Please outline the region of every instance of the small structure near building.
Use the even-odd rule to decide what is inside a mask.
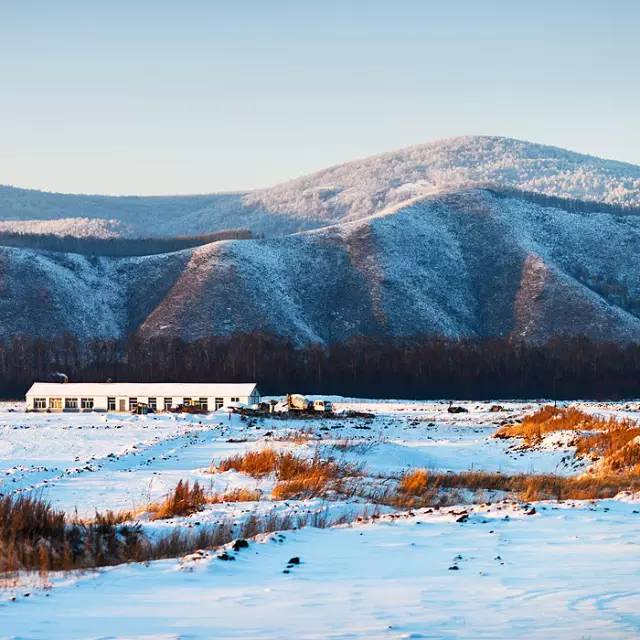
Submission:
[[[144,412],[154,412],[171,411],[178,407],[192,407],[201,411],[213,411],[235,404],[253,405],[260,402],[260,393],[255,383],[116,383],[112,382],[98,383],[63,383],[35,382],[26,394],[26,411],[76,412],[103,411],[137,413],[139,407],[145,407]]]

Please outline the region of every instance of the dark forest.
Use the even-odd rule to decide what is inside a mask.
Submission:
[[[417,337],[402,340],[361,337],[348,342],[323,346],[298,347],[281,337],[261,334],[238,334],[190,342],[173,339],[80,342],[69,335],[55,340],[16,338],[0,343],[0,393],[5,397],[21,398],[34,380],[46,381],[57,371],[67,374],[70,381],[141,381],[257,381],[263,394],[281,394],[291,391],[366,397],[394,397],[406,399],[459,398],[580,398],[611,399],[640,396],[640,344],[595,343],[581,338],[556,338],[545,344],[537,345],[501,339],[451,341],[429,337]]]

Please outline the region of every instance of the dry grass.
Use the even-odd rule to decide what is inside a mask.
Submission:
[[[576,439],[576,454],[589,457],[593,460],[601,460],[598,468],[599,472],[610,473],[628,472],[638,474],[640,473],[640,427],[633,425],[624,424],[617,426],[612,426],[606,431],[592,434],[582,435]]]
[[[299,445],[307,444],[312,441],[318,439],[318,434],[311,429],[300,429],[284,432],[277,432],[272,439],[281,442],[290,442]]]
[[[535,413],[527,417],[519,424],[504,426],[496,432],[496,437],[508,438],[517,437],[522,438],[525,446],[534,446],[540,442],[544,434],[556,431],[567,430],[577,432],[573,443],[576,447],[576,455],[601,461],[598,469],[598,473],[640,472],[640,428],[636,422],[626,418],[621,419],[613,417],[606,418],[591,415],[572,407],[564,408],[545,406]]]
[[[103,566],[136,560],[143,555],[143,537],[139,526],[112,525],[113,515],[98,516],[95,522],[88,524],[77,521],[68,521],[65,514],[52,508],[48,502],[33,496],[5,496],[0,499],[0,574],[7,575],[26,569],[37,569],[43,578],[50,571]]]
[[[214,493],[206,496],[206,500],[208,504],[215,504],[241,502],[250,502],[259,501],[262,496],[261,492],[257,489],[237,488],[221,493]]]
[[[586,474],[575,477],[566,477],[549,474],[520,474],[510,475],[492,472],[474,472],[452,473],[431,472],[424,469],[419,469],[408,472],[402,476],[395,487],[373,496],[366,496],[381,503],[400,508],[413,508],[439,505],[450,502],[447,497],[447,493],[452,490],[467,490],[475,493],[487,491],[503,491],[523,500],[563,499],[596,499],[611,498],[623,490],[640,491],[640,476],[632,473],[616,474]]]
[[[523,438],[525,445],[533,445],[538,443],[545,434],[557,431],[604,431],[613,429],[628,428],[635,425],[631,420],[620,420],[613,417],[605,418],[588,414],[574,407],[560,408],[549,405],[546,405],[533,414],[525,417],[521,423],[506,425],[497,430],[496,437],[503,438]]]
[[[278,500],[326,496],[331,491],[344,492],[346,487],[345,480],[360,475],[358,467],[345,463],[321,458],[317,452],[312,458],[298,456],[291,452],[279,452],[268,448],[231,457],[221,461],[217,468],[211,471],[235,470],[257,478],[273,475],[277,481],[272,493],[272,498]]]
[[[255,478],[261,478],[274,473],[278,465],[280,454],[270,447],[256,451],[250,451],[223,459],[218,466],[210,469],[211,472],[223,472],[233,470],[244,473]]]
[[[94,522],[86,523],[68,519],[65,514],[52,508],[50,504],[40,498],[4,496],[0,500],[0,582],[8,584],[15,583],[20,572],[37,571],[45,584],[49,572],[88,569],[131,562],[142,562],[185,555],[200,549],[215,549],[237,538],[249,538],[259,534],[309,526],[322,528],[343,522],[344,518],[332,521],[325,510],[313,513],[271,513],[264,516],[253,514],[240,523],[227,520],[197,530],[176,528],[169,534],[149,541],[139,526],[113,525],[119,516],[113,514],[99,515]],[[185,482],[179,494],[186,495]],[[193,497],[193,486],[188,493]]]
[[[180,480],[172,492],[170,492],[161,503],[149,505],[148,509],[151,520],[165,519],[175,517],[186,516],[201,510],[207,501],[204,491],[197,481],[191,487],[188,481],[184,482]]]
[[[170,492],[161,503],[152,503],[138,513],[148,512],[151,520],[156,520],[187,516],[202,510],[206,504],[217,504],[237,502],[253,502],[261,499],[261,491],[244,488],[237,488],[221,493],[206,493],[197,481],[191,487],[188,481],[180,480],[175,488]],[[123,522],[133,518],[136,514],[132,512],[116,513],[111,515],[111,522]]]

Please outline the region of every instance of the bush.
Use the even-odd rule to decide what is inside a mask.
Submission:
[[[277,481],[272,493],[272,498],[278,500],[296,498],[305,498],[326,495],[330,490],[339,491],[344,489],[343,479],[359,475],[360,471],[356,466],[331,460],[323,459],[317,454],[310,458],[299,456],[289,452],[278,452],[269,448],[258,451],[249,452],[222,460],[216,468],[212,467],[211,472],[234,470],[259,478],[273,474]]]

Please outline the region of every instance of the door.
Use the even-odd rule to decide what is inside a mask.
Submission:
[[[127,409],[125,409],[126,403],[125,399],[119,399],[119,411],[123,412]]]

